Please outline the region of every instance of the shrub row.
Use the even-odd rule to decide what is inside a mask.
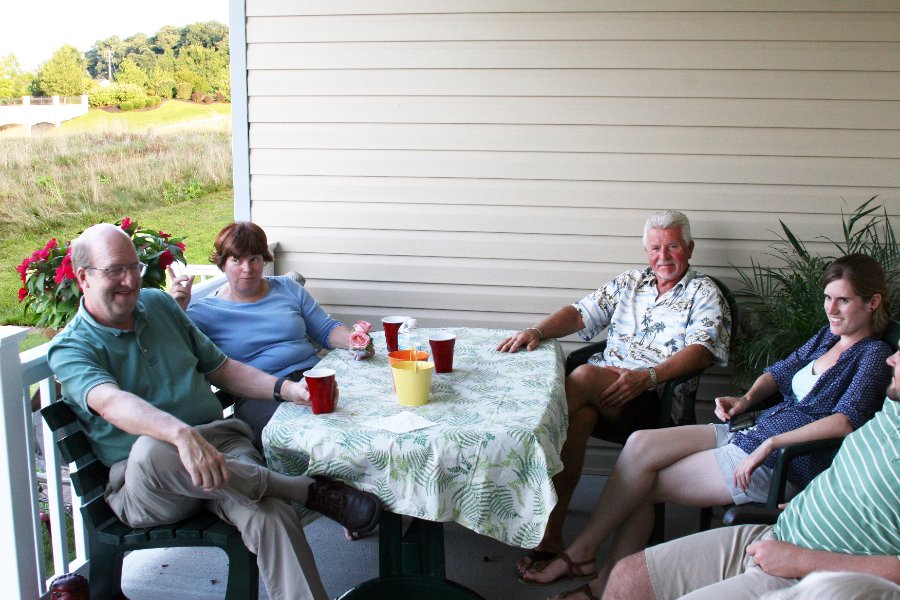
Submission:
[[[118,106],[127,101],[146,98],[146,94],[144,90],[140,85],[134,84],[123,84],[113,83],[106,87],[99,87],[93,90],[89,94],[89,104],[91,107],[110,106]]]
[[[119,104],[119,108],[124,111],[136,110],[144,108],[152,108],[159,105],[161,101],[160,97],[156,96],[149,96],[145,98],[138,98],[126,101]]]

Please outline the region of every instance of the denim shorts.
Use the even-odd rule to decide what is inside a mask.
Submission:
[[[716,447],[713,451],[723,478],[732,496],[734,503],[738,505],[751,502],[762,503],[767,502],[773,469],[764,465],[759,466],[752,474],[749,489],[745,490],[738,488],[734,482],[734,472],[739,463],[748,457],[748,453],[731,443],[735,433],[728,431],[728,424],[712,424],[716,429]],[[797,493],[796,487],[788,483],[786,491],[786,499],[790,498]]]

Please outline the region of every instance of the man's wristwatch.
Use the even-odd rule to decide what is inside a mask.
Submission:
[[[273,395],[274,400],[279,401],[283,401],[281,394],[281,390],[282,386],[287,379],[287,377],[281,377],[277,379],[277,380],[274,386]]]
[[[654,367],[648,367],[648,371],[650,375],[651,382],[648,391],[656,390],[657,386],[657,374]]]

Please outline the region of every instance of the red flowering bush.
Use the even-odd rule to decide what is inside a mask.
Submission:
[[[59,245],[56,238],[52,238],[42,249],[35,250],[30,256],[25,258],[16,269],[22,280],[23,286],[18,293],[19,302],[25,301],[25,309],[31,309],[38,317],[37,326],[58,328],[65,324],[77,311],[80,293],[71,264],[69,242],[64,246]]]
[[[71,241],[60,247],[55,237],[42,248],[36,250],[16,267],[24,285],[18,292],[19,302],[25,302],[25,310],[31,309],[37,317],[36,326],[58,329],[65,325],[77,312],[81,294],[71,262]],[[153,288],[163,288],[166,280],[166,268],[176,261],[185,263],[183,238],[173,238],[170,234],[157,230],[139,228],[138,223],[127,217],[116,223],[132,238],[139,260],[148,265],[142,281],[142,287]]]

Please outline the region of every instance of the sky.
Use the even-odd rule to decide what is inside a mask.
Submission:
[[[90,49],[96,41],[118,35],[122,40],[140,32],[152,37],[165,24],[180,27],[196,22],[214,20],[228,25],[228,0],[154,0],[136,3],[87,0],[81,2],[68,0],[14,0],[4,3],[0,23],[0,58],[15,54],[23,71],[34,71],[60,47],[69,43],[83,53]]]

